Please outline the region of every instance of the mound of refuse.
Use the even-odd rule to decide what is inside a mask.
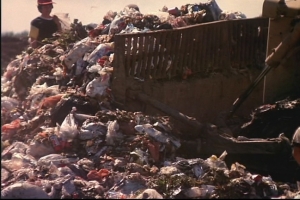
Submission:
[[[28,48],[7,66],[1,79],[1,185],[1,198],[21,198],[52,199],[61,198],[76,199],[155,198],[159,199],[170,198],[295,198],[300,194],[295,183],[286,183],[276,182],[269,176],[249,173],[245,166],[237,162],[228,167],[224,160],[227,154],[226,150],[220,156],[212,155],[206,158],[183,158],[179,152],[182,137],[168,116],[151,116],[141,112],[132,112],[120,109],[116,106],[110,86],[113,73],[114,44],[113,35],[135,29],[140,22],[147,24],[147,28],[170,27],[157,22],[158,18],[153,15],[151,24],[144,20],[150,16],[133,15],[123,12],[139,13],[136,9],[127,7],[122,12],[122,18],[111,11],[104,18],[107,23],[97,27],[83,26],[77,19],[63,32],[43,41],[44,45],[36,49]],[[187,13],[201,12],[198,6],[187,6]],[[171,14],[167,8],[169,18],[175,19],[183,15]],[[125,27],[121,28],[119,22],[126,19]],[[129,17],[136,19],[135,23],[130,23]]]

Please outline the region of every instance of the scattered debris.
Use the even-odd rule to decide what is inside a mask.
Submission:
[[[128,198],[144,199],[183,198],[294,198],[299,192],[295,184],[277,183],[270,177],[250,173],[246,167],[236,162],[229,169],[224,160],[227,154],[226,150],[221,156],[212,155],[206,159],[201,158],[187,159],[178,156],[178,150],[181,146],[181,137],[175,127],[166,116],[150,116],[140,112],[131,112],[119,109],[114,105],[114,101],[110,88],[114,50],[113,34],[168,29],[216,20],[244,17],[241,13],[233,13],[223,12],[214,0],[207,3],[189,4],[173,9],[164,8],[160,15],[149,14],[143,15],[137,8],[129,7],[118,13],[109,11],[105,17],[103,23],[95,27],[91,26],[85,27],[76,19],[65,32],[45,41],[44,46],[36,49],[29,48],[8,65],[1,79],[1,150],[2,154],[1,167],[1,198],[38,198],[53,199],[57,198],[80,199],[96,199],[105,198],[109,199]],[[267,118],[256,113],[253,122]]]

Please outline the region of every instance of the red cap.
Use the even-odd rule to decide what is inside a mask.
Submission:
[[[37,1],[38,5],[46,5],[56,3],[51,1],[53,0],[39,0]]]

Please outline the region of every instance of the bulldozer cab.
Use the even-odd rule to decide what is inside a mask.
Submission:
[[[291,28],[291,24],[293,26],[293,22],[297,20],[300,21],[300,0],[292,0],[294,1],[286,0],[265,0],[263,4],[262,13],[262,17],[270,18],[269,23],[269,29],[268,40],[267,55],[269,55],[271,50],[272,49],[279,45],[280,41],[281,42],[285,35],[289,33]]]
[[[300,15],[300,1],[298,0],[289,1],[281,0],[265,0],[263,4],[262,17],[274,18],[285,17],[293,18],[298,15]]]
[[[266,55],[266,64],[271,65],[276,68],[270,72],[264,79],[264,88],[263,93],[265,102],[277,100],[282,97],[290,93],[296,94],[300,94],[300,89],[299,85],[300,75],[299,59],[300,51],[300,12],[300,0],[265,0],[263,4],[262,13],[262,17],[269,18],[269,22]],[[271,98],[271,94],[277,94],[277,99]],[[294,34],[292,37],[288,38],[288,37]],[[275,51],[278,52],[276,56]]]

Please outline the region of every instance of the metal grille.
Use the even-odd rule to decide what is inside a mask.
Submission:
[[[125,78],[128,77],[133,77],[145,80],[152,79],[168,79],[174,77],[181,76],[188,68],[193,73],[208,74],[217,71],[228,70],[231,68],[240,68],[261,65],[264,61],[267,42],[268,26],[268,18],[255,18],[251,19],[245,19],[226,21],[220,21],[196,25],[180,28],[173,30],[163,30],[144,33],[119,34],[115,36],[115,49],[114,72],[117,76]]]

